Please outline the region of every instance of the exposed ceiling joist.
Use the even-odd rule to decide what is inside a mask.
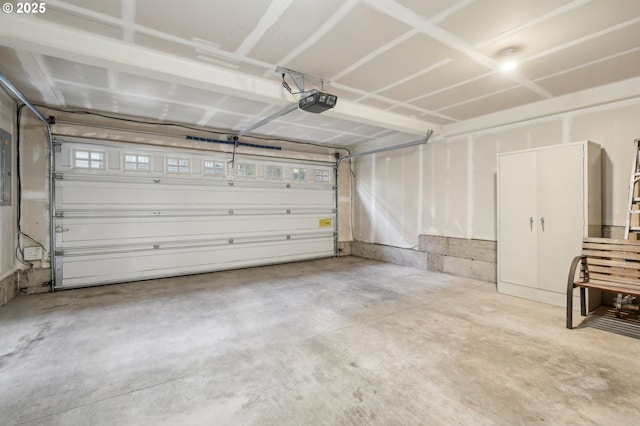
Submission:
[[[15,15],[6,15],[0,28],[0,44],[11,47],[82,63],[160,80],[172,84],[178,84],[252,100],[279,105],[285,105],[294,101],[277,82],[256,76],[253,76],[144,48],[120,41],[86,33],[79,36],[78,31],[47,22]],[[340,99],[339,103],[329,114],[333,117],[365,124],[370,124],[389,129],[422,136],[428,128],[439,134],[439,126],[417,118],[384,111]]]
[[[640,97],[640,77],[619,82],[579,92],[540,101],[472,119],[459,123],[454,123],[446,126],[442,131],[442,136],[451,137],[518,123],[527,120],[539,119],[569,112],[623,101]]]

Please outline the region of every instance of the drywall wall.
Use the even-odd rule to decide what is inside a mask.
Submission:
[[[353,207],[353,219],[354,239],[361,241],[378,242],[394,246],[407,248],[417,246],[416,238],[408,237],[407,229],[417,229],[420,225],[420,207],[423,203],[422,194],[418,187],[420,181],[420,166],[423,159],[421,147],[411,147],[401,151],[392,151],[368,156],[353,160],[353,180],[356,197]]]
[[[10,206],[0,206],[0,233],[1,237],[0,250],[0,306],[15,296],[16,292],[16,286],[14,276],[17,269],[17,261],[15,255],[15,251],[17,240],[16,222],[15,179],[12,179],[12,201]],[[15,177],[16,152],[15,145],[15,117],[16,107],[15,103],[4,91],[0,91],[0,128],[11,134],[12,138],[9,142],[11,144],[12,158],[12,165],[11,176]],[[1,144],[6,141],[0,141]]]
[[[24,234],[20,238],[21,247],[33,247],[41,244],[46,250],[40,260],[30,261],[30,266],[21,276],[20,289],[21,293],[32,293],[45,292],[49,290],[47,283],[50,279],[49,258],[49,190],[49,148],[46,127],[28,108],[24,108],[22,113],[21,126],[20,160],[21,176],[21,229]]]
[[[496,240],[496,153],[538,147],[590,139],[603,147],[603,224],[609,227],[624,227],[634,139],[640,138],[640,98],[625,101],[479,131],[450,138],[435,138],[427,145],[354,159],[354,240],[407,248],[416,247],[420,234],[472,239]]]

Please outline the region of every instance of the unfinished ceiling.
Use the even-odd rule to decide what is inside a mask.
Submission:
[[[433,129],[438,133],[469,120],[529,104],[538,105],[543,101],[617,82],[634,82],[637,87],[640,74],[640,3],[636,0],[321,0],[125,0],[119,1],[47,0],[45,14],[3,14],[0,29],[0,71],[8,76],[31,100],[52,106],[110,112],[239,131],[298,99],[282,89],[278,65],[329,80],[326,90],[339,96],[337,108],[321,115],[297,111],[254,131],[264,136],[313,141],[330,145],[355,147],[381,140],[402,142]],[[500,71],[503,49],[514,47],[519,66],[513,73]]]

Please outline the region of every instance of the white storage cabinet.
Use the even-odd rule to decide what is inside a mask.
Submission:
[[[498,154],[497,190],[498,266],[498,292],[564,307],[566,303],[566,283],[569,266],[573,257],[580,254],[583,237],[589,236],[596,237],[601,236],[601,147],[593,142],[584,141],[522,151],[509,152]],[[591,307],[599,305],[599,300],[592,294],[589,303]]]

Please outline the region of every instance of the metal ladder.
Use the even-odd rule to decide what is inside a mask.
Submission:
[[[626,218],[624,239],[637,239],[640,234],[640,139],[634,140],[634,152],[629,187],[628,209]],[[636,303],[636,298],[632,296],[627,296],[623,298],[622,294],[618,293],[616,298],[615,305],[616,310],[615,313],[616,317],[620,317],[622,305],[628,303]],[[632,238],[632,234],[637,237]]]
[[[634,153],[632,165],[632,169],[630,178],[629,191],[628,208],[626,220],[624,239],[635,239],[630,237],[633,235],[640,236],[640,153],[640,139],[636,139],[634,142]]]

